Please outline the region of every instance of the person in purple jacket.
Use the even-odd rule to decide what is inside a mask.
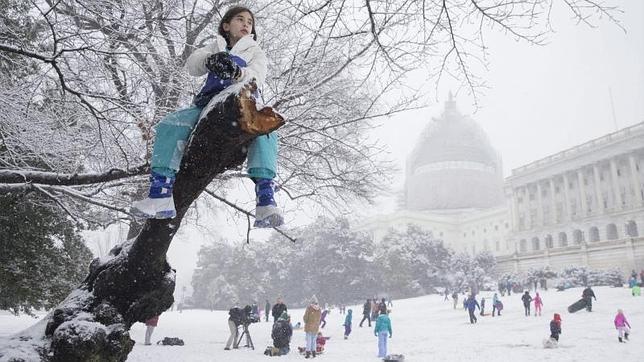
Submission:
[[[618,312],[614,320],[615,327],[618,331],[618,341],[621,343],[630,338],[628,338],[631,326],[624,315],[622,309],[618,309]]]
[[[328,309],[324,309],[321,314],[320,324],[321,322],[320,328],[324,328],[326,324],[326,320],[325,319],[328,313]]]

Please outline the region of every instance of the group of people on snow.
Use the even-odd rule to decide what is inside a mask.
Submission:
[[[530,292],[526,290],[521,297],[524,308],[524,315],[528,316],[532,315],[531,304],[534,303],[534,317],[541,316],[543,305],[543,300],[539,292],[536,292],[534,298],[530,295]],[[485,298],[481,297],[481,304],[476,299],[476,294],[472,293],[463,300],[463,309],[468,311],[470,324],[474,324],[478,322],[475,312],[477,308],[480,310],[480,315],[484,317]],[[618,332],[618,341],[623,342],[627,340],[630,332],[630,325],[625,317],[622,309],[619,309],[614,321],[614,325]],[[548,347],[552,347],[559,341],[559,337],[562,332],[562,319],[560,313],[554,313],[553,319],[550,322],[550,338],[557,342],[549,341],[544,341],[544,346]],[[595,294],[590,286],[583,289],[581,302],[584,307],[578,307],[581,309],[585,308],[588,312],[592,312],[592,301],[597,299]],[[496,312],[500,317],[503,305],[496,292],[492,299],[492,316],[494,317]],[[458,292],[454,291],[452,295],[454,309],[456,309],[459,296]],[[449,294],[445,289],[445,296]],[[444,300],[447,300],[447,296]]]

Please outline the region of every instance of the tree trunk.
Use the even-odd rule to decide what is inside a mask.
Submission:
[[[254,101],[250,96],[251,87],[244,87],[239,95],[233,94],[213,106],[206,117],[199,122],[186,149],[180,170],[177,176],[173,194],[177,213],[176,219],[148,220],[136,239],[126,241],[112,250],[107,258],[94,260],[91,264],[89,274],[81,285],[68,296],[48,317],[45,335],[47,344],[38,352],[42,360],[59,361],[125,361],[134,344],[129,335],[129,329],[136,322],[142,322],[167,310],[174,302],[175,272],[166,261],[166,252],[189,207],[216,175],[228,169],[238,167],[244,162],[248,145],[258,134],[267,133],[280,127],[285,121],[268,107],[257,112]]]

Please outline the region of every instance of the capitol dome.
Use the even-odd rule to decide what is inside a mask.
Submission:
[[[484,130],[472,118],[462,115],[457,109],[451,95],[440,118],[434,118],[422,133],[412,153],[408,158],[406,167],[405,198],[406,208],[410,210],[446,210],[472,208],[487,208],[500,205],[504,202],[502,164],[500,157],[492,146]]]

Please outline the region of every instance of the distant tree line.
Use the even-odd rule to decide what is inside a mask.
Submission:
[[[281,296],[292,306],[303,306],[313,293],[324,303],[336,304],[355,303],[374,296],[386,296],[394,298],[412,297],[441,291],[445,288],[462,290],[481,287],[485,283],[493,283],[495,260],[490,253],[482,253],[473,257],[463,253],[456,253],[434,238],[432,233],[417,226],[410,225],[403,231],[392,229],[380,242],[375,242],[368,234],[351,230],[348,220],[343,218],[333,219],[321,217],[309,226],[291,230],[290,234],[297,236],[297,243],[286,242],[278,236],[272,237],[265,243],[254,242],[235,245],[223,240],[204,246],[199,252],[198,265],[192,280],[194,292],[190,303],[196,307],[216,309],[224,309],[235,303],[263,302],[267,298],[272,303],[277,296]]]

